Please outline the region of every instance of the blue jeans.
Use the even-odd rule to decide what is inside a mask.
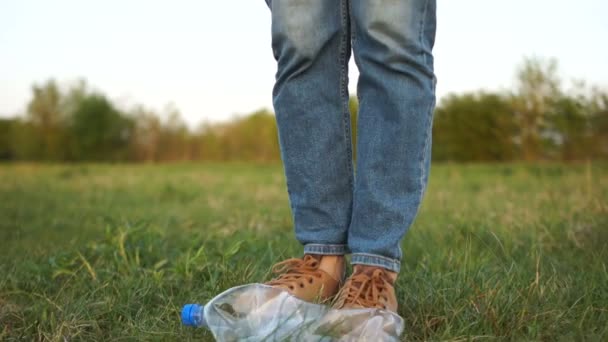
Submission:
[[[341,255],[352,252],[351,263],[380,266],[398,273],[402,256],[400,243],[415,218],[426,187],[430,164],[432,116],[435,104],[435,78],[432,52],[436,27],[436,0],[266,0],[272,12],[272,50],[278,66],[273,94],[280,148],[297,239],[303,244],[305,253]],[[357,87],[359,103],[357,143],[356,176],[353,165],[350,119],[348,103],[348,64],[352,50],[360,75]]]

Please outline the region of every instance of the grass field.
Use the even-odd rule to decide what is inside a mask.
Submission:
[[[282,258],[301,255],[301,247],[294,241],[288,200],[281,165],[236,164],[110,165],[60,165],[0,164],[0,340],[212,340],[205,330],[180,327],[179,312],[182,304],[193,301],[204,302],[221,291],[235,285],[269,279],[268,267]],[[430,184],[420,215],[403,243],[404,261],[397,288],[401,313],[406,323],[405,340],[466,340],[499,338],[511,340],[608,340],[608,165],[433,165]]]

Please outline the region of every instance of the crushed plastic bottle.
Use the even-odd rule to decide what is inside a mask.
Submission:
[[[347,341],[398,341],[404,326],[403,319],[396,314],[386,310],[372,309],[331,309],[327,306],[303,301],[282,290],[264,284],[250,284],[232,288],[211,299],[206,305],[192,304],[185,305],[182,310],[182,323],[188,326],[205,327],[209,329],[217,341],[308,341],[312,342]]]

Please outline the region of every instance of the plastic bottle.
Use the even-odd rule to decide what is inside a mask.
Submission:
[[[218,295],[205,305],[191,304],[185,305],[182,310],[182,321],[186,326],[205,327],[211,331],[217,341],[365,341],[398,341],[403,329],[403,321],[401,317],[389,311],[376,309],[357,309],[339,310],[331,309],[327,306],[305,302],[280,289],[261,284],[251,284],[232,288]]]

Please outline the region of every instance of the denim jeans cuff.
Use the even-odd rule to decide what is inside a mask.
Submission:
[[[372,266],[377,266],[382,267],[394,272],[400,272],[400,261],[395,259],[388,258],[383,256],[373,254],[361,253],[353,253],[351,259],[351,264],[358,264]]]
[[[304,254],[312,254],[335,255],[343,255],[347,254],[348,250],[346,245],[342,244],[306,244],[304,247]]]

